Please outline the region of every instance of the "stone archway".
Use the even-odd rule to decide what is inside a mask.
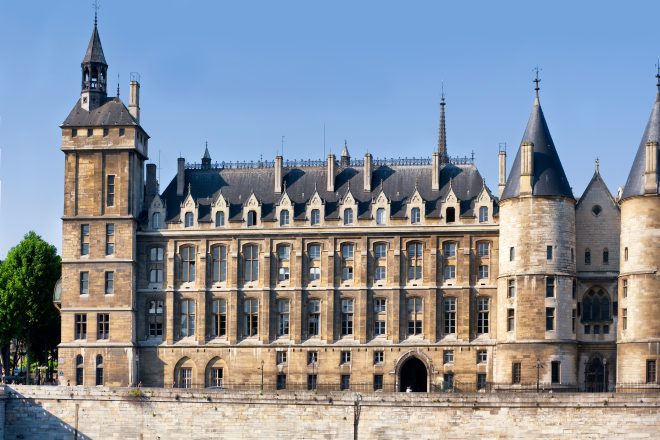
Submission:
[[[599,356],[595,356],[586,364],[585,373],[585,391],[590,392],[602,392],[606,391],[605,380],[605,366],[602,360]]]
[[[405,392],[409,389],[413,392],[428,392],[428,369],[424,362],[415,356],[411,356],[401,362],[398,373],[398,379],[399,387],[398,391]]]

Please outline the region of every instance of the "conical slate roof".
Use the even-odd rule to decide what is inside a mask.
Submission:
[[[95,63],[99,63],[107,66],[102,47],[98,30],[97,25],[95,24],[82,64]]]
[[[646,143],[650,141],[660,142],[660,89],[659,87],[652,110],[639,146],[622,195],[621,199],[637,196],[645,194],[644,187],[645,179]],[[656,188],[656,194],[660,194],[660,188]]]
[[[574,198],[572,191],[550,134],[539,100],[537,96],[524,134],[521,143],[532,142],[534,146],[533,151],[533,165],[532,196],[561,196]],[[520,193],[521,153],[519,149],[513,163],[501,200],[517,197]]]

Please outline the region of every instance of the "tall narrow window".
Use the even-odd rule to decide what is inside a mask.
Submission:
[[[190,367],[181,367],[179,371],[179,387],[182,388],[192,388],[193,381],[192,378],[192,368]]]
[[[514,261],[515,259],[515,247],[510,247],[509,250],[509,257],[510,261]]]
[[[479,257],[488,257],[490,252],[490,243],[488,242],[479,242],[477,245],[477,252]]]
[[[340,390],[342,391],[349,390],[350,388],[350,374],[342,374],[340,377]]]
[[[591,263],[591,254],[590,249],[587,248],[585,251],[584,257],[584,261],[585,265],[590,265]]]
[[[508,308],[507,311],[507,331],[509,332],[514,331],[515,327],[515,310],[512,308]]]
[[[113,255],[115,252],[115,224],[106,224],[106,255]]]
[[[559,384],[561,380],[560,373],[560,367],[561,365],[560,361],[552,361],[551,364],[551,383],[554,384]]]
[[[105,294],[107,295],[114,294],[114,272],[112,271],[107,271],[109,272],[105,272]]]
[[[606,247],[603,251],[603,257],[602,255],[603,264],[609,264],[609,251]]]
[[[311,299],[313,300],[309,300],[308,307],[308,337],[316,337],[320,335],[320,300],[316,299]]]
[[[488,208],[484,206],[483,206],[479,208],[479,222],[482,223],[487,222],[489,218],[488,213]]]
[[[212,368],[210,372],[210,386],[213,387],[218,388],[222,388],[223,386],[223,368],[221,368],[215,367],[217,368]]]
[[[148,314],[147,318],[148,332],[148,338],[159,338],[163,336],[163,321],[164,323],[163,306],[164,302],[161,300],[152,300],[148,302]]]
[[[353,273],[354,255],[354,243],[343,243],[341,246],[341,259],[342,257],[341,277],[342,281],[349,281],[353,280],[354,272]]]
[[[291,249],[289,245],[278,245],[277,250],[278,277],[278,282],[288,282],[290,278],[290,249]]]
[[[627,298],[628,294],[628,281],[627,279],[623,279],[622,282],[622,292],[623,298]]]
[[[622,310],[622,330],[627,330],[628,319],[627,314],[627,310],[628,309],[624,308]]]
[[[196,265],[195,257],[195,247],[190,245],[186,246],[182,246],[180,249],[181,253],[181,265],[180,269],[181,277],[181,282],[191,282],[195,281],[195,263]]]
[[[86,339],[87,335],[86,331],[87,329],[87,314],[74,314],[74,329],[75,339],[80,340]]]
[[[553,307],[546,307],[546,331],[553,331],[555,328],[555,308]]]
[[[224,299],[212,300],[212,320],[211,337],[222,337],[226,336],[227,326],[227,317],[226,302]]]
[[[110,206],[114,206],[115,202],[115,175],[108,175],[107,177],[106,198],[107,206],[112,207]]]
[[[222,245],[217,245],[213,247],[211,252],[212,256],[212,278],[213,282],[225,282],[227,277],[227,250],[226,246]]]
[[[444,324],[444,334],[452,334],[456,333],[456,298],[444,298],[444,314],[443,318]]]
[[[96,358],[95,378],[96,380],[95,382],[96,386],[100,386],[104,385],[104,366],[103,359],[102,355],[97,355]]]
[[[422,335],[423,329],[423,303],[422,298],[416,297],[407,299],[408,325],[408,333],[410,336],[417,335]]]
[[[489,316],[490,302],[489,298],[479,297],[477,300],[477,334],[487,334],[489,331]]]
[[[152,229],[161,229],[161,213],[159,212],[154,212],[152,216]]]
[[[629,253],[628,251],[628,247],[625,247],[624,252],[624,261],[628,261],[628,257]]]
[[[489,266],[487,265],[479,265],[478,270],[478,279],[481,280],[487,280],[489,277]]]
[[[80,295],[85,295],[89,294],[89,272],[85,271],[81,272],[80,273]]]
[[[154,247],[149,250],[148,270],[149,272],[149,283],[163,283],[163,264],[164,256],[162,247]]]
[[[289,300],[277,300],[278,318],[278,336],[289,336],[289,309],[290,305]]]
[[[217,211],[215,215],[215,226],[217,227],[221,227],[225,225],[225,213],[222,211]]]
[[[341,336],[353,335],[353,299],[341,299]]]
[[[421,217],[420,208],[416,207],[413,207],[411,211],[411,224],[419,224],[421,221]]]
[[[378,208],[376,212],[376,223],[379,225],[384,225],[386,220],[385,217],[385,209],[383,208]]]
[[[183,337],[194,336],[195,332],[195,300],[185,299],[181,301],[180,308],[180,336]]]
[[[456,249],[457,247],[455,242],[446,242],[445,244],[444,242],[443,250],[445,258],[452,258],[456,256]]]
[[[105,340],[109,339],[109,314],[105,313],[100,313],[102,314],[97,314],[97,340]]]
[[[84,365],[83,356],[81,355],[77,355],[76,358],[76,378],[75,382],[77,386],[79,386],[83,385],[84,381]]]
[[[192,212],[186,212],[184,218],[185,221],[184,226],[187,228],[193,227],[194,223],[194,216]]]
[[[550,276],[551,277],[546,277],[546,297],[554,297],[555,295],[555,278]]]
[[[81,255],[89,255],[90,232],[89,224],[82,224],[81,227],[81,252],[80,250]]]
[[[282,210],[280,213],[280,226],[285,226],[289,225],[290,221],[289,215],[289,211],[287,210]]]
[[[516,288],[515,279],[508,279],[507,282],[507,298],[511,298],[515,297],[516,292]]]
[[[646,365],[646,383],[655,383],[656,381],[657,374],[656,367],[656,361],[654,360],[647,360]]]
[[[276,389],[279,390],[285,390],[286,388],[286,374],[282,373],[278,373],[276,377]]]
[[[353,223],[353,209],[349,208],[347,208],[346,210],[345,208],[343,215],[343,219],[344,225],[352,225]]]
[[[376,243],[374,246],[374,281],[386,281],[387,255],[387,247],[386,243]]]
[[[572,333],[575,334],[576,332],[576,327],[577,311],[574,307],[572,310],[571,320],[572,326]]]
[[[257,216],[256,211],[252,210],[250,210],[247,215],[247,221],[248,227],[256,226],[257,224]]]
[[[421,280],[422,278],[423,256],[423,250],[422,243],[418,242],[413,242],[408,244],[408,281]]]
[[[455,208],[453,207],[448,207],[446,210],[446,221],[447,223],[451,223],[455,222]]]
[[[512,365],[512,383],[515,384],[520,384],[521,382],[521,363],[519,362],[514,362]]]
[[[549,261],[553,259],[553,246],[549,245],[547,246],[546,247],[546,259]]]
[[[311,216],[310,221],[311,225],[315,226],[320,224],[320,210],[318,209],[312,209],[311,211],[310,218]]]
[[[321,274],[321,244],[310,244],[308,248],[308,257],[309,277],[309,281],[312,282],[320,280]]]
[[[374,298],[374,336],[381,336],[386,334],[386,304],[387,302],[385,298]]]
[[[259,272],[259,261],[258,246],[251,244],[249,245],[245,245],[243,249],[244,271],[243,277],[245,282],[252,282],[258,280]]]
[[[258,299],[246,299],[244,302],[244,311],[243,315],[244,319],[244,336],[247,337],[258,336]]]

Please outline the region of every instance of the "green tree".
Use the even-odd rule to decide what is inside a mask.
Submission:
[[[31,230],[18,245],[10,250],[5,261],[0,266],[0,351],[3,355],[3,364],[8,372],[8,348],[10,341],[14,338],[23,343],[41,365],[46,361],[49,350],[53,350],[59,342],[59,313],[52,303],[52,295],[55,284],[61,275],[61,261],[54,246],[46,242]]]

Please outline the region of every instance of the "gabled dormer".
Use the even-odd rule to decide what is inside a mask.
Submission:
[[[417,187],[415,187],[415,190],[412,195],[409,199],[406,205],[406,214],[410,224],[425,224],[425,202],[420,193],[419,192]]]
[[[315,189],[314,193],[308,201],[306,205],[306,217],[308,220],[310,226],[320,226],[324,224],[325,212],[325,204],[323,200],[320,196],[317,190]]]
[[[493,209],[493,197],[486,185],[484,178],[482,188],[480,192],[474,201],[474,214],[477,219],[478,223],[492,223]]]
[[[453,187],[453,179],[450,179],[449,188],[447,193],[444,198],[442,202],[442,216],[444,224],[452,224],[458,221],[460,213],[460,203],[459,199],[456,194]]]
[[[357,225],[358,208],[356,200],[351,191],[349,182],[348,190],[340,202],[340,217],[342,224],[346,226]]]
[[[161,195],[156,194],[153,198],[148,209],[148,229],[157,230],[165,228],[165,224],[166,208],[165,203],[160,196]]]
[[[197,220],[198,214],[197,205],[191,194],[190,186],[186,197],[183,201],[180,206],[181,209],[180,220],[183,228],[192,228],[197,226]]]
[[[275,210],[275,219],[277,223],[280,227],[287,227],[293,225],[294,209],[293,203],[288,194],[285,187],[285,189],[276,205]]]
[[[211,213],[213,221],[214,226],[217,228],[225,227],[226,224],[229,217],[229,211],[230,207],[229,204],[222,193],[222,190],[220,190],[211,204]]]
[[[243,223],[245,227],[257,227],[261,226],[261,202],[257,198],[253,191],[243,206]]]
[[[389,222],[391,210],[391,201],[387,197],[382,189],[381,189],[377,197],[372,201],[371,208],[374,223],[377,225],[387,225]]]

